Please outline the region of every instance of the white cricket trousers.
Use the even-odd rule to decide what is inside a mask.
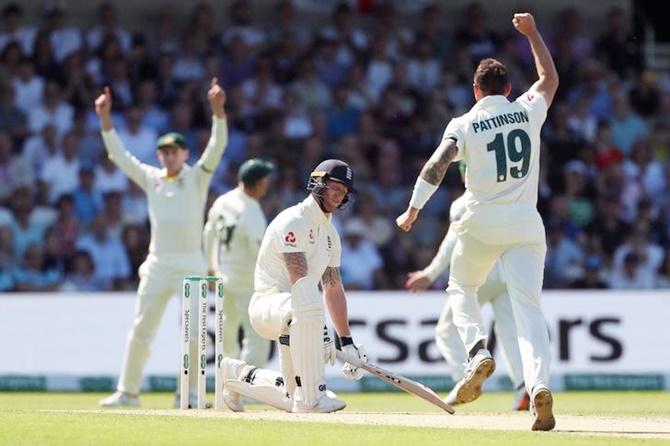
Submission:
[[[498,270],[502,267],[497,263],[477,293],[478,301],[480,306],[490,303],[493,310],[495,323],[494,330],[502,353],[506,361],[510,378],[515,388],[522,384],[524,380],[521,355],[520,355],[515,322],[511,302],[504,283]],[[435,329],[437,347],[451,369],[452,380],[456,382],[463,378],[468,355],[454,323],[451,302],[447,299]]]
[[[251,324],[249,316],[249,306],[253,291],[253,285],[242,287],[237,287],[224,283],[223,314],[223,352],[225,357],[239,358],[246,363],[262,368],[266,365],[270,350],[270,342],[257,333]],[[238,346],[239,326],[243,328],[244,336],[242,340],[242,347],[240,352]]]
[[[128,335],[126,349],[117,390],[136,394],[140,392],[143,372],[150,355],[151,346],[170,298],[174,295],[181,295],[182,282],[185,277],[191,275],[204,275],[206,270],[206,263],[202,253],[191,253],[193,254],[155,255],[150,254],[139,269],[140,282],[138,287],[133,326]],[[197,380],[197,373],[190,373],[190,388],[196,388]],[[197,324],[191,324],[191,339],[197,339]],[[197,342],[191,342],[191,357],[197,357]],[[197,305],[197,300],[193,299],[194,306],[193,311]]]
[[[544,227],[537,211],[533,210],[521,215],[524,220],[518,220],[513,224],[495,226],[481,223],[498,221],[511,222],[505,219],[497,220],[490,214],[470,215],[459,228],[459,236],[452,257],[448,291],[453,313],[453,319],[468,353],[479,340],[487,340],[477,299],[477,292],[496,262],[500,260],[510,298],[515,321],[526,389],[530,392],[537,384],[548,386],[550,355],[548,330],[541,308],[540,298],[542,288],[546,246]]]

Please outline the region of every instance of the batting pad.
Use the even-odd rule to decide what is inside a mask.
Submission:
[[[277,344],[279,355],[280,369],[284,378],[285,388],[286,393],[293,398],[295,393],[296,385],[295,378],[296,374],[294,370],[293,361],[289,344],[289,336],[288,334],[284,336],[280,336],[279,341]]]
[[[309,407],[317,404],[320,398],[325,392],[325,375],[323,337],[324,317],[324,304],[318,289],[317,281],[307,278],[302,278],[294,284],[291,293],[292,320],[289,327],[290,341],[290,350],[296,375],[296,384],[298,388],[295,397],[296,401],[302,401],[304,405]]]
[[[291,412],[293,404],[292,399],[287,396],[284,390],[284,379],[280,373],[271,370],[254,368],[247,376],[242,378],[242,380],[232,379],[227,380],[225,384],[229,391],[233,391],[250,398],[267,404],[284,411]]]

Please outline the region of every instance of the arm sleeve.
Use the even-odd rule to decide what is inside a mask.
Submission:
[[[307,252],[307,244],[308,232],[303,222],[302,222],[297,218],[293,218],[278,225],[274,232],[273,237],[278,250],[281,253],[288,253]]]
[[[107,152],[110,159],[134,182],[143,190],[146,191],[147,184],[147,180],[153,167],[144,164],[126,150],[123,143],[114,129],[102,132],[102,138]]]
[[[458,161],[464,159],[464,152],[465,148],[464,144],[465,140],[465,133],[461,123],[462,120],[458,118],[453,118],[448,124],[443,134],[442,141],[449,139],[453,140],[455,142],[458,149],[458,153],[454,160],[454,161]]]
[[[429,277],[431,281],[435,281],[440,274],[449,266],[451,258],[457,239],[457,233],[450,228],[441,243],[437,253],[431,262],[423,271]]]
[[[342,252],[340,236],[333,226],[333,230],[331,231],[332,245],[333,243],[330,260],[328,266],[331,267],[340,267],[341,263],[341,254]]]
[[[218,245],[219,247],[218,233],[216,225],[218,215],[217,208],[217,202],[215,202],[210,209],[208,213],[208,218],[203,231],[203,236],[204,250],[206,258],[208,271],[213,271],[217,272],[219,270],[218,259]]]
[[[227,122],[225,118],[221,119],[214,116],[212,118],[212,126],[211,135],[207,145],[196,165],[209,177],[213,174],[217,167],[223,154],[227,144],[228,136]]]
[[[516,102],[522,105],[529,113],[534,121],[541,125],[546,119],[548,110],[547,103],[543,95],[531,89],[530,89],[517,98]]]

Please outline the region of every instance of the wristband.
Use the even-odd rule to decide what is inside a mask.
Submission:
[[[413,191],[410,201],[409,205],[414,208],[418,209],[422,209],[427,202],[439,187],[438,185],[434,185],[430,183],[419,177],[416,182]]]

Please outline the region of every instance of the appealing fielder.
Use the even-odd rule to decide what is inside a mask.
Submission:
[[[349,200],[349,194],[353,192],[353,172],[347,164],[338,160],[326,160],[318,165],[310,176],[308,188],[311,193],[304,201],[281,212],[269,225],[263,239],[256,266],[255,277],[255,291],[249,307],[249,314],[252,326],[264,338],[278,341],[281,373],[258,368],[251,364],[228,358],[224,358],[224,401],[232,411],[244,411],[241,395],[269,404],[282,410],[296,412],[333,412],[345,408],[346,404],[326,391],[325,363],[335,364],[336,348],[341,350],[339,356],[346,359],[343,371],[348,378],[360,379],[364,371],[358,367],[366,358],[361,347],[354,344],[350,332],[346,299],[339,271],[341,252],[340,238],[332,222],[332,214]],[[340,341],[334,342],[325,325],[325,310],[326,306]],[[321,281],[323,297],[317,286]]]
[[[254,290],[254,269],[267,222],[259,202],[267,193],[270,183],[270,175],[274,170],[274,164],[260,159],[251,159],[242,164],[238,172],[239,186],[217,198],[210,209],[204,231],[205,253],[208,264],[208,274],[222,276],[224,284],[223,313],[223,354],[227,357],[238,357],[247,363],[264,366],[270,352],[270,343],[255,332],[251,326],[248,314],[249,303]],[[243,329],[242,350],[238,353],[238,333],[241,325]]]
[[[528,410],[529,397],[524,387],[522,370],[516,330],[511,304],[502,272],[502,265],[498,261],[484,283],[477,291],[479,305],[490,303],[494,313],[495,321],[494,330],[504,356],[508,365],[508,373],[515,388],[519,391],[513,406],[513,410]],[[461,382],[465,372],[465,365],[467,361],[467,353],[453,321],[453,312],[448,300],[442,311],[435,329],[436,345],[450,367],[453,382]],[[449,265],[458,235],[450,226],[435,256],[427,267],[422,270],[409,273],[406,287],[415,292],[426,290]],[[460,220],[465,212],[465,199],[463,195],[452,202],[450,209],[450,220],[452,224]],[[466,402],[458,399],[459,386],[455,386],[444,400],[452,406]]]
[[[163,169],[157,168],[140,162],[125,149],[112,125],[111,116],[112,97],[108,86],[95,102],[95,107],[101,123],[103,141],[110,159],[147,194],[151,232],[151,237],[148,256],[139,269],[140,282],[137,293],[134,323],[128,337],[125,356],[116,392],[99,403],[104,406],[139,406],[139,395],[143,370],[149,357],[151,345],[170,297],[180,290],[183,277],[190,275],[204,275],[207,267],[202,250],[202,231],[207,194],[212,175],[217,167],[227,142],[227,126],[224,110],[226,96],[214,77],[208,92],[208,99],[213,113],[211,137],[201,157],[193,167],[186,165],[189,153],[182,135],[175,133],[164,134],[157,142],[157,155]],[[194,342],[192,355],[197,356],[197,346]],[[192,380],[196,379],[198,374],[192,373]],[[194,380],[190,388],[196,388]]]
[[[483,382],[494,371],[495,363],[485,346],[486,337],[476,293],[499,258],[512,304],[521,355],[526,388],[531,396],[532,430],[551,430],[555,425],[552,394],[548,388],[550,355],[548,333],[541,309],[540,298],[546,249],[545,229],[536,207],[538,188],[541,127],[558,86],[558,77],[553,61],[531,14],[514,14],[513,26],[529,40],[539,80],[513,103],[506,98],[511,90],[505,66],[495,59],[482,60],[475,72],[473,90],[477,102],[467,114],[451,120],[446,129],[442,141],[423,169],[416,183],[408,209],[396,220],[400,228],[409,232],[423,207],[443,179],[447,168],[452,161],[462,158],[466,163],[466,213],[453,227],[458,236],[452,257],[448,291],[455,324],[469,354],[470,359],[463,379],[457,384],[459,401],[472,401],[480,395]]]

